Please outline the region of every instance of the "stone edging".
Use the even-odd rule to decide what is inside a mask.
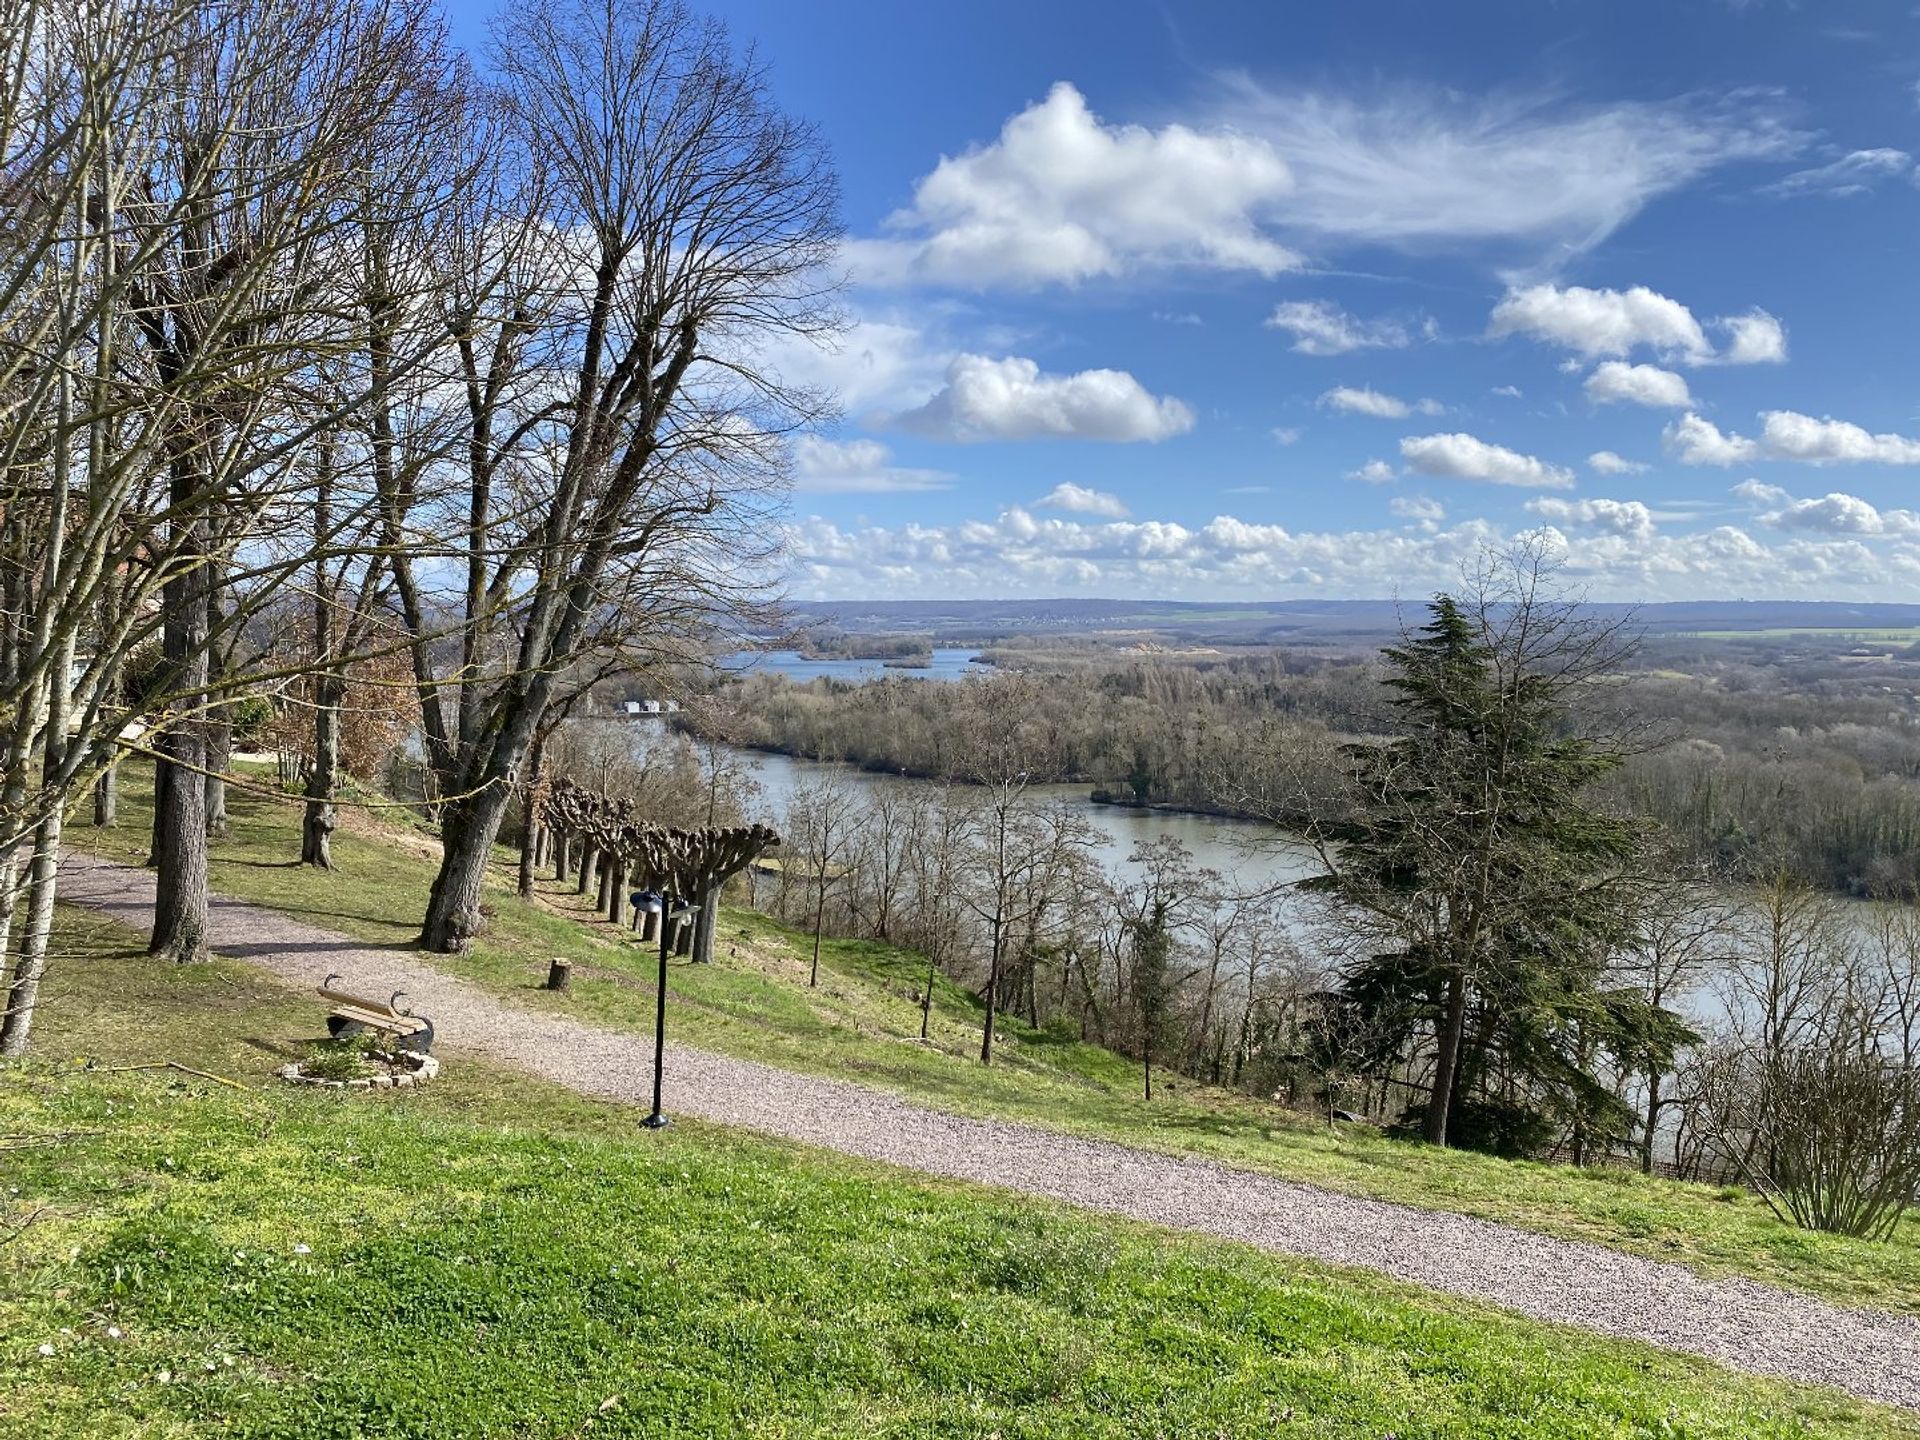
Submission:
[[[426,1084],[438,1074],[439,1061],[430,1055],[414,1055],[409,1052],[400,1052],[394,1056],[380,1051],[375,1058],[398,1061],[413,1065],[412,1071],[395,1074],[384,1073],[344,1080],[303,1074],[300,1062],[291,1062],[278,1068],[274,1074],[289,1083],[343,1090],[364,1090],[394,1088],[411,1088]]]

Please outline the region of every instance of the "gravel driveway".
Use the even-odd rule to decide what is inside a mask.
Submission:
[[[1058,1134],[1015,1123],[954,1117],[854,1083],[811,1077],[672,1044],[667,1051],[668,1109],[915,1170],[1046,1197],[1095,1211],[1251,1244],[1261,1249],[1377,1271],[1424,1287],[1495,1304],[1528,1316],[1704,1356],[1753,1373],[1835,1386],[1867,1399],[1920,1409],[1920,1321],[1875,1312],[1848,1310],[1745,1280],[1704,1280],[1687,1269],[1466,1217],[1342,1195],[1241,1170]],[[605,1030],[513,1005],[434,969],[423,955],[377,949],[263,908],[215,896],[211,921],[217,949],[307,988],[338,971],[348,987],[377,995],[402,987],[452,1046],[479,1051],[591,1095],[645,1103],[651,1090],[651,1039]],[[144,930],[151,923],[152,873],[75,854],[61,866],[60,897]]]

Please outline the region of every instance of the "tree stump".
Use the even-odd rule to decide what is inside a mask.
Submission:
[[[550,964],[550,968],[545,987],[548,991],[564,992],[569,990],[572,965],[570,961],[560,958],[554,958]]]

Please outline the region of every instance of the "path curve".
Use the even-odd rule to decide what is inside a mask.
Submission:
[[[1869,1400],[1920,1409],[1920,1320],[1844,1308],[1747,1280],[1705,1280],[1689,1269],[1460,1215],[1347,1196],[1249,1171],[1055,1133],[1018,1123],[953,1116],[862,1085],[800,1074],[668,1043],[668,1109],[910,1169],[1045,1197],[1088,1209],[1330,1263],[1377,1271],[1426,1288],[1487,1302],[1533,1317],[1714,1359],[1752,1373],[1837,1387]],[[214,948],[306,988],[332,972],[367,994],[403,988],[445,1039],[594,1096],[645,1103],[651,1093],[651,1037],[611,1031],[511,1004],[432,967],[426,955],[378,949],[259,906],[215,896],[210,910]],[[71,853],[60,868],[60,897],[144,930],[151,924],[154,884],[150,871]]]

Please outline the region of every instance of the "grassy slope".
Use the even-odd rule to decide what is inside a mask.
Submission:
[[[443,1080],[423,1092],[342,1098],[267,1086],[243,1094],[186,1076],[72,1070],[77,1053],[104,1065],[176,1057],[256,1083],[317,1019],[314,1005],[229,962],[185,969],[154,966],[123,930],[63,911],[58,975],[34,1068],[0,1072],[0,1225],[37,1217],[0,1250],[0,1433],[60,1440],[107,1437],[816,1436],[1474,1436],[1917,1437],[1920,1422],[1834,1396],[1735,1377],[1710,1365],[1514,1319],[1397,1285],[898,1174],[691,1123],[649,1136],[627,1110],[594,1104],[451,1052]]]
[[[748,910],[729,911],[723,921],[713,967],[676,964],[670,983],[677,1005],[669,1023],[676,1038],[732,1054],[893,1088],[937,1106],[1210,1157],[1351,1193],[1457,1211],[1818,1293],[1841,1302],[1920,1313],[1920,1247],[1909,1224],[1892,1243],[1877,1244],[1799,1231],[1741,1192],[1655,1180],[1624,1172],[1509,1162],[1389,1140],[1364,1126],[1337,1133],[1291,1111],[1196,1085],[1163,1086],[1151,1106],[1140,1100],[1135,1068],[1109,1052],[1009,1020],[993,1067],[977,1065],[979,1005],[945,979],[937,982],[932,1044],[921,1046],[914,993],[926,973],[919,956],[868,942],[828,941],[819,990],[806,987],[810,940]],[[437,851],[431,838],[359,815],[336,841],[337,873],[319,874],[285,862],[298,851],[296,808],[235,793],[233,837],[214,851],[213,886],[376,943],[405,947],[414,935]],[[502,855],[489,933],[468,958],[438,957],[435,962],[521,1004],[555,1007],[605,1025],[651,1030],[653,959],[626,933],[587,920],[571,888],[542,883],[542,905],[529,907],[512,895],[510,861]],[[110,833],[75,827],[69,839],[138,862],[146,846],[145,776],[128,772],[123,825]],[[552,996],[538,987],[556,954],[577,961],[571,996]]]

